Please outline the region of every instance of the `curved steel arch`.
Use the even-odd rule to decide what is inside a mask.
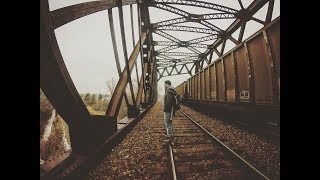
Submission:
[[[217,19],[234,18],[236,13],[229,13],[231,12],[225,13],[227,12],[222,13],[218,13],[202,14],[199,15],[190,13],[175,7],[163,4],[152,4],[152,6],[169,12],[185,17],[188,17],[192,19],[199,19],[204,20]]]
[[[48,13],[49,17],[47,18],[50,18],[52,22],[52,28],[55,29],[61,26],[77,19],[93,13],[94,13],[119,6],[119,4],[117,0],[102,0],[100,1],[95,1],[77,4],[65,7],[52,11]],[[125,5],[136,4],[138,0],[122,0],[122,6]]]
[[[212,9],[224,12],[234,13],[238,12],[238,10],[221,5],[210,3],[202,1],[188,0],[151,0],[151,3],[166,4],[175,4],[182,5],[193,6],[205,8]]]

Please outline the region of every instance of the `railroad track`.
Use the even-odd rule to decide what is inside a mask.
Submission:
[[[228,178],[235,179],[269,179],[228,147],[221,141],[215,137],[197,123],[190,117],[181,111],[176,111],[176,114],[173,120],[174,135],[173,140],[166,144],[167,156],[159,159],[161,161],[167,161],[167,168],[161,170],[163,174],[167,171],[168,175],[163,175],[161,176],[176,180],[177,179],[224,179]]]

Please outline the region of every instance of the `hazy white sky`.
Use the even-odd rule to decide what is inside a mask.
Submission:
[[[60,27],[55,30],[56,35],[60,50],[72,79],[77,89],[81,93],[100,93],[104,94],[108,92],[106,82],[114,78],[117,82],[119,78],[116,66],[111,39],[107,9],[84,17],[71,22]],[[128,56],[129,57],[133,49],[131,30],[130,11],[130,6],[123,6],[124,15],[125,31]],[[118,8],[113,8],[113,13],[117,44],[121,67],[122,70],[125,65],[120,32]],[[151,23],[153,23],[168,19],[175,18],[180,16],[155,8],[149,7]],[[49,6],[51,11],[57,9],[79,3],[91,1],[89,0],[49,0]],[[193,33],[186,33],[179,31],[164,31],[184,41],[204,36],[207,34]],[[163,82],[168,79],[173,83],[173,86],[177,86],[191,76],[187,74],[185,75],[180,75],[165,77],[159,80],[159,86],[163,87]],[[189,7],[178,5],[171,5],[182,9],[190,13],[203,14],[217,12],[209,9],[194,7]],[[252,20],[247,23],[243,39],[248,37],[262,27],[262,25]],[[226,6],[239,10],[240,6],[237,0],[202,0]],[[224,30],[235,20],[208,20],[213,24]],[[138,29],[137,6],[133,5],[135,40],[135,44],[138,39]],[[280,0],[275,0],[272,20],[280,15]],[[267,3],[263,8],[254,15],[254,17],[264,20],[267,9]],[[227,41],[224,53],[235,47],[233,43]],[[175,52],[192,52],[184,48],[179,48],[170,51]],[[189,25],[199,27],[205,27],[200,24],[192,23],[181,23],[180,25]],[[140,79],[141,73],[140,55],[137,60],[138,64],[138,74]],[[162,40],[169,41],[160,36],[153,34],[154,40]],[[254,0],[242,0],[245,8]],[[239,33],[238,29],[233,35],[236,39]],[[135,68],[131,76],[136,79]],[[211,44],[213,40],[201,43],[205,44]],[[155,46],[156,51],[164,46]],[[203,53],[206,49],[197,49]],[[213,60],[217,59],[217,56],[213,56]],[[159,94],[163,94],[163,90],[160,90]]]

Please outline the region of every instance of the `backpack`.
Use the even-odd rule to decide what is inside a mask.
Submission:
[[[174,94],[174,97],[173,106],[175,110],[179,110],[181,108],[180,105],[180,101],[181,101],[179,93],[178,94],[175,90],[173,96]]]

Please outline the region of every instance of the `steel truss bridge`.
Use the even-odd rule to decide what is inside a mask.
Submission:
[[[50,11],[47,0],[41,0],[40,12],[41,17],[40,22],[41,41],[40,48],[40,82],[41,88],[51,103],[68,124],[71,135],[72,153],[86,155],[91,153],[117,130],[117,118],[122,100],[124,99],[129,112],[128,117],[137,117],[140,113],[139,108],[147,108],[158,99],[157,83],[162,77],[184,74],[194,75],[212,63],[214,54],[222,58],[224,51],[227,41],[231,41],[235,46],[242,44],[247,22],[252,20],[265,26],[271,22],[274,5],[274,0],[255,0],[245,8],[240,0],[236,1],[241,6],[239,10],[214,3],[192,0],[101,0],[77,4]],[[60,51],[54,31],[61,26],[83,17],[103,10],[107,10],[116,66],[119,78],[110,102],[104,115],[91,115],[88,111],[73,83]],[[133,51],[128,53],[124,25],[123,6],[130,6],[132,34],[134,34],[133,21],[133,11],[137,11],[139,36],[137,41],[133,38]],[[125,67],[120,66],[116,40],[112,8],[118,8],[122,46],[125,59]],[[155,8],[175,14],[180,17],[157,22],[150,22],[150,7]],[[183,40],[170,34],[173,31],[197,33],[200,37],[188,40]],[[212,13],[200,14],[191,13],[183,8],[188,6],[212,10]],[[215,19],[230,19],[234,21],[225,29],[210,22]],[[252,16],[268,3],[265,19],[263,21]],[[132,78],[138,78],[138,93],[134,94]],[[141,77],[132,77],[131,72],[141,70]],[[160,36],[167,40],[154,40],[155,36]],[[239,29],[238,37],[231,36]],[[137,67],[137,61],[141,61],[141,67]],[[190,52],[181,52],[180,49],[186,49]],[[128,86],[131,92],[125,91]],[[132,8],[134,3],[138,9]],[[195,26],[187,26],[192,23]],[[129,96],[132,102],[128,102]]]

